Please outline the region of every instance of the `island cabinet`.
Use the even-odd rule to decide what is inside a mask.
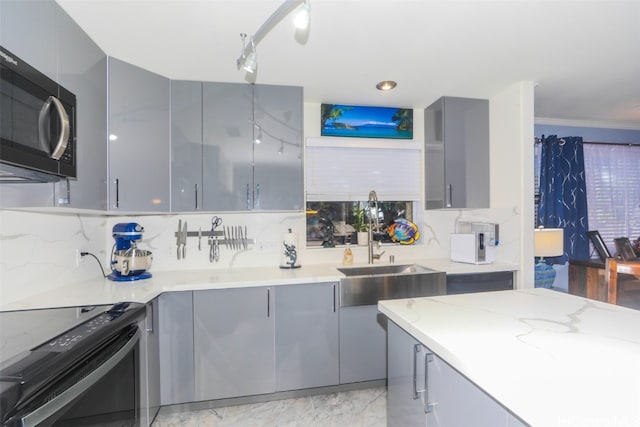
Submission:
[[[193,296],[195,400],[209,400],[272,393],[276,390],[274,329],[275,325],[273,293],[272,287],[254,287],[248,288],[194,291]]]
[[[275,287],[275,329],[276,391],[284,391],[334,385],[339,384],[339,357],[337,283],[314,283],[301,285],[285,285]]]
[[[169,79],[114,58],[109,57],[108,64],[109,164],[109,206],[111,210],[166,212],[170,210],[170,181],[169,177],[170,161],[170,86]]]
[[[303,208],[304,193],[303,184],[303,141],[302,88],[298,87],[209,82],[204,82],[203,87],[202,111],[203,129],[203,184],[202,205],[204,210],[246,211],[251,210],[299,210]]]
[[[158,299],[158,336],[160,352],[160,399],[162,405],[169,405],[190,402],[194,401],[194,351],[193,314],[193,298],[191,290],[182,292],[171,292],[161,294]]]
[[[489,127],[489,100],[449,97],[442,97],[424,110],[425,146],[425,209],[456,208],[489,208],[490,200]]]
[[[525,427],[522,422],[483,391],[455,370],[439,357],[390,320],[388,326],[388,381],[387,404],[387,426],[394,427],[427,426],[432,427],[468,426],[481,427]]]

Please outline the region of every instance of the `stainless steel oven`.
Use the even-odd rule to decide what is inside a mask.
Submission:
[[[13,53],[0,46],[0,182],[50,182],[65,178],[73,178],[77,177],[76,156],[76,99],[75,95],[25,62]]]
[[[141,327],[145,314],[145,305],[132,303],[119,303],[44,343],[0,363],[0,410],[1,426],[139,426],[141,422],[141,375],[140,368],[141,352],[140,345]]]

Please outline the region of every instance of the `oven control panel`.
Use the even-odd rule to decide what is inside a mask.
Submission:
[[[110,323],[114,316],[106,313],[103,313],[98,316],[78,326],[55,338],[42,346],[40,349],[45,349],[49,351],[61,352],[69,349],[86,337]]]

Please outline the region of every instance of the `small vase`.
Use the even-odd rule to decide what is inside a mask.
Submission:
[[[357,235],[357,242],[358,246],[367,246],[368,244],[368,232],[358,232]]]

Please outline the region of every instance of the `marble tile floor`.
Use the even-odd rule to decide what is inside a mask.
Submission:
[[[151,427],[289,427],[386,427],[386,391],[385,387],[367,389],[280,400],[260,403],[176,413],[159,414]]]

